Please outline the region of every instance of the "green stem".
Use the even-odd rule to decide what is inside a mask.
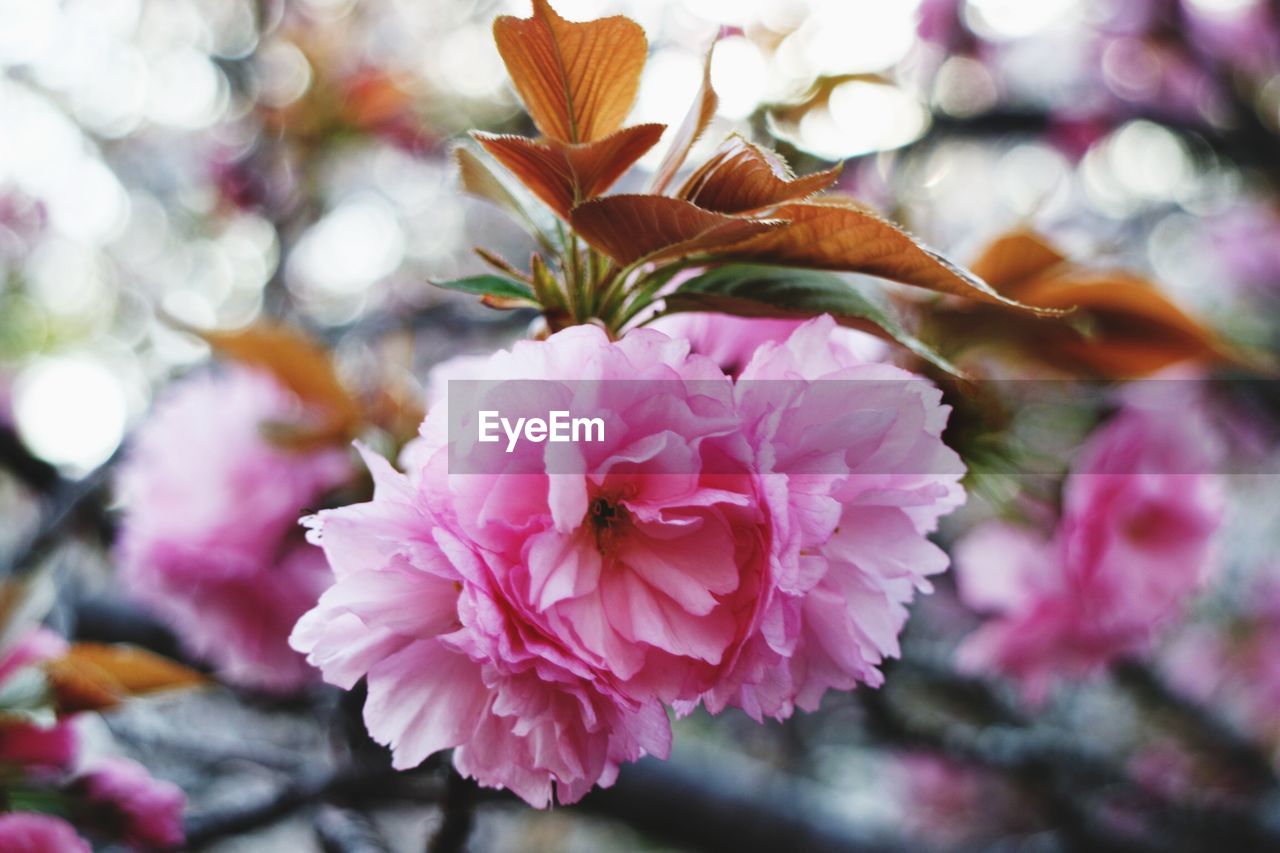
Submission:
[[[686,260],[664,267],[642,280],[642,283],[628,294],[631,298],[618,306],[615,328],[620,331],[643,310],[653,303],[658,292],[678,274],[689,267],[707,263],[705,259]]]

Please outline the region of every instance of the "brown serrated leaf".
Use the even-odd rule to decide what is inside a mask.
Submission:
[[[677,195],[705,209],[723,213],[738,214],[764,210],[783,203],[807,198],[828,188],[839,179],[841,166],[802,177],[796,177],[784,160],[776,153],[756,146],[738,134],[732,134],[710,159],[693,173]]]
[[[866,209],[842,203],[805,203],[782,205],[770,214],[787,221],[785,226],[738,244],[723,247],[719,254],[727,260],[760,262],[788,266],[863,273],[934,291],[1044,314],[1059,314],[1063,311],[1032,307],[1002,296],[982,280],[923,245],[893,224]]]
[[[503,15],[494,22],[494,37],[510,76],[531,117],[545,136],[564,143],[595,142],[619,130],[634,102],[647,53],[647,42],[643,29],[628,17],[614,16],[581,23],[567,21],[555,12],[547,0],[533,0],[533,14],[527,20]]]
[[[645,124],[624,129],[594,143],[568,144],[553,140],[537,141],[518,136],[478,133],[472,134],[480,144],[555,212],[565,219],[574,206],[597,196],[606,190],[658,141],[666,127],[659,124]]]
[[[325,418],[326,427],[336,436],[345,437],[357,429],[361,419],[360,406],[340,382],[327,350],[299,331],[282,325],[260,322],[254,325],[233,331],[188,329],[208,343],[219,356],[267,370],[304,403],[317,409]]]
[[[571,215],[571,225],[587,242],[623,266],[645,259],[672,258],[721,248],[780,227],[782,223],[770,220],[749,220],[706,211],[684,200],[661,196],[641,195],[617,195],[594,200],[575,208]]]
[[[1028,230],[1019,230],[1005,234],[993,241],[970,267],[971,271],[988,283],[1003,295],[1012,298],[1020,298],[1018,291],[1021,286],[1053,269],[1067,260],[1063,254],[1037,234]]]
[[[651,194],[662,194],[673,180],[693,148],[713,119],[718,108],[718,97],[711,82],[711,63],[715,42],[708,49],[704,60],[702,82],[694,101],[682,122],[667,152],[655,173],[650,189]]]

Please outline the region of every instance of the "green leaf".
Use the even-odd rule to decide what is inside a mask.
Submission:
[[[72,814],[71,804],[66,793],[46,788],[38,788],[27,785],[17,785],[6,790],[6,810],[16,812],[35,812],[69,818]]]
[[[746,317],[805,318],[828,313],[841,325],[861,330],[898,344],[939,368],[956,376],[965,375],[931,347],[905,329],[890,306],[874,301],[842,276],[821,271],[752,264],[730,264],[714,268],[684,283],[672,293],[665,296],[665,313],[694,312],[716,312]]]
[[[540,307],[531,288],[525,283],[509,278],[492,274],[483,274],[465,278],[447,281],[432,281],[434,285],[442,288],[505,301],[514,300],[527,304],[531,307]]]

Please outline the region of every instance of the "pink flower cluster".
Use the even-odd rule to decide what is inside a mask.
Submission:
[[[63,819],[42,813],[26,812],[0,813],[0,848],[9,853],[85,853],[93,853],[89,843],[78,835],[73,827]]]
[[[940,440],[947,414],[936,388],[894,367],[862,363],[830,340],[835,324],[825,317],[800,327],[782,342],[761,345],[736,382],[684,341],[642,329],[613,342],[597,327],[579,326],[466,365],[462,373],[482,378],[548,380],[546,405],[566,409],[589,387],[592,404],[611,426],[603,443],[563,445],[523,443],[497,473],[459,473],[450,467],[447,404],[436,405],[401,458],[404,474],[366,452],[377,487],[372,502],[320,512],[311,522],[337,580],[298,624],[291,641],[333,683],[348,689],[367,676],[366,724],[373,738],[392,747],[395,767],[408,768],[449,747],[457,770],[487,786],[509,788],[534,805],[575,801],[596,784],[610,784],[623,761],[669,752],[671,733],[666,709],[739,707],[758,719],[816,707],[824,691],[880,682],[879,662],[895,654],[908,603],[948,561],[925,537],[940,516],[962,502],[961,462]],[[821,379],[874,379],[867,393],[820,394]],[[785,393],[768,393],[754,380],[784,380]]]
[[[1052,537],[1045,539],[1030,530],[1002,522],[989,523],[971,532],[954,550],[960,595],[969,606],[996,616],[967,639],[960,651],[961,662],[973,668],[996,670],[1020,680],[1030,697],[1039,700],[1059,677],[1084,677],[1122,657],[1147,651],[1157,627],[1179,613],[1211,569],[1213,536],[1219,525],[1223,499],[1220,480],[1210,472],[1214,436],[1193,408],[1172,419],[1167,413],[1132,404],[1089,438],[1064,486],[1062,516]]]
[[[278,446],[263,435],[272,423],[291,423],[305,416],[295,396],[265,372],[238,366],[189,378],[172,390],[138,431],[118,481],[126,510],[117,554],[126,591],[165,618],[194,655],[217,666],[226,681],[268,691],[287,692],[309,683],[312,672],[286,642],[293,624],[318,598],[330,579],[323,556],[307,545],[297,526],[297,518],[316,507],[325,493],[351,479],[354,470],[346,449],[297,450]]]
[[[84,798],[109,834],[140,850],[169,850],[180,846],[185,838],[182,816],[186,798],[182,790],[172,783],[152,777],[143,766],[131,760],[113,757],[101,760],[76,780],[74,790]]]

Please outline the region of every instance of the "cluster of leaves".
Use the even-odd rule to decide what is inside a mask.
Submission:
[[[457,151],[464,188],[507,209],[529,228],[541,246],[526,272],[484,250],[477,250],[499,273],[445,282],[441,286],[478,294],[494,308],[533,307],[543,312],[551,329],[593,321],[616,334],[665,312],[712,311],[749,316],[802,317],[829,312],[843,323],[901,342],[943,368],[948,364],[905,330],[882,300],[871,298],[840,273],[862,273],[994,306],[1009,313],[1059,314],[1058,308],[1033,308],[990,287],[982,279],[943,258],[852,198],[827,192],[839,178],[839,167],[797,178],[777,154],[733,134],[673,191],[688,155],[715,115],[717,103],[707,63],[700,92],[644,194],[602,195],[659,141],[666,128],[655,124],[622,127],[636,96],[647,52],[644,30],[621,15],[577,24],[563,19],[546,0],[534,0],[532,18],[499,17],[494,25],[495,41],[540,138],[474,133],[475,140],[556,216],[549,227],[525,207],[473,150]]]

